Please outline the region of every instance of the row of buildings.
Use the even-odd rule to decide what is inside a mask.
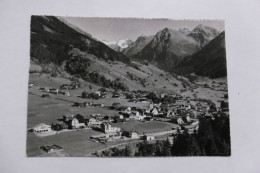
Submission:
[[[68,91],[63,91],[56,88],[47,88],[41,87],[40,90],[42,90],[44,92],[54,94],[59,94],[69,96],[72,94]]]

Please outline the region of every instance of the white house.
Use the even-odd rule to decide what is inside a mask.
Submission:
[[[118,115],[116,115],[115,118],[120,119],[124,119],[124,116],[120,114]]]
[[[175,115],[175,113],[170,111],[171,110],[168,110],[167,115],[167,117],[174,117]]]
[[[43,124],[45,123],[41,123],[32,128],[33,130],[33,132],[38,133],[43,132],[47,132],[51,131],[51,126],[49,125]]]
[[[124,112],[124,113],[129,114],[131,113],[131,107],[128,107]]]
[[[138,134],[136,133],[138,132],[130,132],[130,138],[136,139],[139,138]]]
[[[85,123],[79,123],[78,119],[74,118],[73,117],[71,124],[72,124],[72,128],[77,128],[75,129],[80,128],[84,128],[85,127]]]
[[[135,115],[131,113],[129,116],[129,119],[135,119],[137,117]]]
[[[150,103],[149,106],[149,110],[153,109],[154,106],[153,103]]]
[[[144,140],[148,141],[155,140],[155,137],[151,135],[144,135]]]
[[[178,118],[177,121],[177,122],[179,125],[184,124],[184,120],[183,122],[182,118]]]
[[[151,112],[153,116],[155,116],[159,114],[159,112],[157,108],[153,108]]]
[[[70,92],[67,91],[63,93],[65,94],[63,95],[70,96]]]
[[[174,117],[175,115],[175,113],[170,111],[170,109],[167,114],[167,117]]]
[[[105,133],[114,133],[119,132],[122,130],[118,127],[112,127],[110,123],[102,123],[101,126],[101,130]]]
[[[186,110],[190,110],[191,109],[191,105],[189,104],[187,105],[185,105]]]
[[[101,91],[96,91],[95,94],[97,94],[100,98],[101,94]]]
[[[135,119],[141,121],[145,119],[143,118],[147,117],[145,115],[141,115],[137,110],[136,112]]]
[[[98,121],[94,118],[90,118],[88,122],[88,126],[99,125],[103,122],[99,121]]]
[[[128,132],[125,132],[125,135],[130,138],[134,139],[138,139],[139,137],[137,132],[130,131],[126,131]]]
[[[191,120],[190,116],[187,116],[186,118],[187,122],[190,122]]]

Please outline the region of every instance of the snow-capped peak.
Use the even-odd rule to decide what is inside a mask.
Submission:
[[[102,40],[102,42],[111,48],[117,51],[121,51],[129,46],[130,43],[131,45],[132,41],[128,39],[123,39],[118,41],[116,41],[118,42],[114,41],[109,42],[105,40]]]
[[[129,40],[127,39],[123,40],[119,40],[117,43],[117,45],[123,49],[128,47],[129,43]]]

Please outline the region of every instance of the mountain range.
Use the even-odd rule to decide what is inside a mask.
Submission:
[[[128,47],[122,50],[123,51],[121,52],[127,56],[132,56],[138,53],[152,40],[154,36],[141,36],[139,37],[138,37],[136,41],[131,43],[131,44],[128,45]]]
[[[133,42],[127,39],[112,43],[104,41],[99,41],[86,32],[72,25],[61,19],[51,16],[31,16],[31,59],[34,64],[48,66],[48,64],[54,64],[58,66],[63,67],[62,70],[67,71],[63,64],[72,63],[76,67],[80,67],[81,70],[72,71],[74,75],[91,71],[95,71],[94,67],[102,73],[107,79],[116,80],[120,78],[125,78],[126,83],[134,87],[140,85],[142,88],[144,83],[149,84],[152,90],[151,84],[160,77],[161,73],[165,72],[176,73],[182,75],[193,73],[203,76],[207,76],[213,78],[226,76],[225,33],[219,33],[216,29],[207,26],[199,25],[191,31],[185,28],[177,30],[173,30],[169,28],[165,28],[152,36],[140,36]],[[124,63],[127,71],[123,72],[121,66],[117,67],[114,62]],[[168,88],[173,85],[165,80],[160,82]],[[149,63],[148,67],[141,64],[145,61]],[[129,76],[134,77],[135,81],[128,80]],[[171,80],[178,84],[178,79],[172,78]],[[82,55],[82,59],[74,57]],[[72,64],[68,66],[72,69]],[[157,85],[153,83],[153,88]],[[102,72],[101,69],[107,69]],[[90,67],[86,66],[90,63]],[[158,74],[154,72],[158,70]]]
[[[103,43],[93,38],[90,34],[86,34],[79,32],[77,28],[73,28],[73,25],[70,26],[61,20],[56,17],[52,16],[31,16],[31,46],[30,50],[31,60],[36,61],[40,63],[46,64],[53,63],[59,65],[66,60],[70,59],[69,51],[76,48],[89,54],[92,54],[99,58],[112,61],[116,60],[128,63],[130,62],[130,59],[118,52],[110,48]]]
[[[150,62],[164,70],[168,71],[172,71],[181,61],[188,57],[197,52],[219,34],[219,32],[213,28],[200,25],[190,31],[184,27],[184,29],[174,30],[166,28],[156,33],[156,34],[149,43],[145,45],[143,49],[134,55],[130,55],[130,57],[135,59],[142,60],[146,60]]]
[[[226,62],[225,38],[225,32],[223,32],[220,34],[215,38],[211,41],[198,52],[194,54],[190,57],[181,62],[178,66],[174,69],[175,73],[184,74],[195,73],[196,75],[203,76],[207,76],[212,78],[216,78],[225,76],[227,75]]]

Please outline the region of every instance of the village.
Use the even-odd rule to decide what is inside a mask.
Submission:
[[[116,91],[111,91],[105,88],[101,88],[96,91],[90,92],[82,91],[80,96],[73,92],[80,88],[80,84],[76,82],[72,82],[69,84],[62,84],[59,88],[45,87],[32,83],[29,84],[29,95],[36,96],[44,102],[51,100],[62,101],[67,101],[69,105],[75,112],[80,111],[80,113],[70,114],[62,114],[55,111],[57,119],[45,123],[41,122],[29,128],[27,133],[32,133],[35,137],[43,139],[49,136],[55,137],[62,134],[65,135],[73,132],[75,133],[84,131],[92,135],[87,135],[85,139],[90,142],[104,144],[103,148],[109,146],[117,145],[121,143],[127,144],[129,142],[153,141],[167,138],[173,141],[174,137],[185,130],[191,133],[198,131],[200,118],[213,118],[221,112],[228,116],[228,101],[222,101],[219,107],[214,102],[210,100],[198,98],[195,93],[191,96],[184,96],[180,94],[175,94],[157,93],[145,91],[134,91],[130,92]],[[61,150],[63,146],[56,143],[48,143],[48,145],[37,145],[37,150],[41,150],[40,155],[48,153],[54,153]],[[91,150],[84,150],[84,155],[90,155],[97,151],[95,147]],[[93,114],[88,114],[89,109],[93,110]],[[98,149],[103,150],[102,147]],[[74,153],[69,154],[73,156]],[[227,97],[225,94],[223,97]]]

